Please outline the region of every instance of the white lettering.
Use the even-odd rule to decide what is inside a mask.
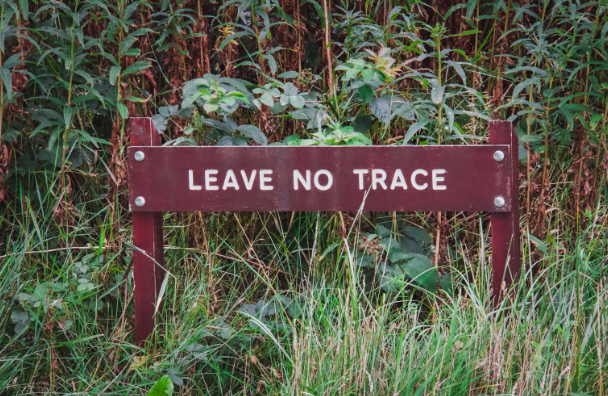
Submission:
[[[247,178],[246,173],[244,170],[240,170],[242,171],[240,172],[244,181],[245,186],[247,190],[251,190],[253,186],[254,181],[256,174],[257,171],[256,170],[252,170],[252,172],[251,176],[249,180]]]
[[[222,189],[225,190],[228,188],[235,188],[235,190],[239,190],[239,186],[235,175],[233,171],[234,170],[228,170],[225,179]]]
[[[193,170],[189,170],[189,189],[192,190],[201,190],[202,188],[202,186],[198,185],[194,185],[193,176]]]
[[[437,175],[441,174],[445,174],[447,170],[443,169],[436,169],[432,170],[432,178],[433,190],[446,190],[447,187],[444,185],[438,185],[438,182],[442,182],[445,181],[445,177],[440,177]]]
[[[259,174],[260,176],[260,190],[266,191],[273,190],[274,186],[268,186],[264,183],[268,182],[272,182],[272,178],[271,177],[267,177],[266,175],[270,175],[274,172],[271,170],[260,170]]]
[[[293,173],[294,190],[298,190],[299,186],[298,185],[298,181],[301,183],[306,190],[310,190],[311,188],[311,172],[310,170],[306,170],[306,178],[305,180],[303,176],[298,170],[294,170]]]
[[[217,190],[220,188],[217,186],[211,185],[212,182],[216,182],[218,178],[210,176],[210,175],[214,174],[218,174],[218,170],[212,169],[208,169],[206,170],[205,171],[205,189],[208,190]]]
[[[386,171],[385,171],[381,169],[375,169],[373,170],[372,171],[372,188],[376,191],[378,183],[379,184],[383,186],[382,187],[385,191],[387,188],[387,184],[386,186],[385,181],[387,176]]]
[[[401,170],[402,169],[396,169],[391,185],[390,189],[393,190],[397,187],[401,187],[405,190],[407,189],[407,185],[403,174]]]
[[[412,173],[411,178],[411,182],[414,187],[418,190],[423,190],[427,188],[428,187],[428,183],[423,183],[425,184],[419,185],[416,181],[416,176],[420,174],[424,176],[428,176],[428,172],[423,169],[417,169]]]
[[[332,187],[333,181],[333,177],[329,171],[325,170],[320,170],[315,173],[314,180],[314,184],[316,188],[322,191],[325,191]],[[322,174],[326,176],[328,180],[326,185],[321,185],[319,182],[319,178]]]
[[[359,189],[362,190],[364,189],[364,177],[363,175],[367,174],[370,172],[366,169],[355,169],[354,168],[353,173],[358,175],[359,176],[358,181],[359,179]]]

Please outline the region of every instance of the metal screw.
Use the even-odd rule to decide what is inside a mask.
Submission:
[[[135,204],[140,207],[144,206],[145,204],[145,199],[141,196],[140,196],[135,199]]]
[[[494,203],[496,207],[500,208],[504,207],[505,203],[505,199],[501,196],[499,196],[495,198]]]
[[[135,160],[140,161],[141,161],[145,158],[145,154],[141,151],[136,151],[134,155]]]
[[[495,152],[493,156],[496,161],[499,162],[503,161],[505,157],[505,154],[501,151],[499,150]]]

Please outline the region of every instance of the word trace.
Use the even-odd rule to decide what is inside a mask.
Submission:
[[[204,177],[199,181],[194,170],[190,169],[188,173],[189,190],[194,191],[206,190],[212,191],[233,189],[237,191],[243,187],[249,191],[257,187],[256,178],[259,174],[259,191],[270,191],[274,190],[272,175],[275,172],[271,169],[254,169],[249,171],[228,169],[223,178],[223,183],[218,184],[219,169],[206,169],[200,172]],[[366,190],[365,175],[371,174],[371,188],[375,190],[380,188],[394,190],[400,188],[404,190],[408,190],[408,184],[402,170],[398,168],[392,172],[381,169],[354,169],[352,173],[357,176],[359,190]],[[329,171],[325,169],[314,171],[309,170],[301,171],[296,168],[293,172],[293,190],[303,189],[308,190],[314,188],[320,191],[326,191],[334,186],[334,175]],[[411,186],[417,190],[424,190],[429,187],[429,183],[424,181],[429,174],[425,169],[415,169],[408,180]],[[434,169],[430,172],[432,176],[432,190],[446,190],[447,186],[438,184],[446,179],[442,176],[448,172],[444,169]],[[387,175],[392,173],[392,177],[387,179]]]

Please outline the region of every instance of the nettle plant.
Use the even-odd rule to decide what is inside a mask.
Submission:
[[[11,319],[15,325],[15,334],[25,334],[26,330],[33,327],[38,331],[42,330],[42,324],[49,320],[56,321],[62,323],[61,327],[65,332],[73,325],[73,321],[70,317],[68,307],[75,305],[88,311],[103,309],[104,303],[98,296],[99,285],[93,279],[96,269],[102,265],[104,260],[103,256],[94,253],[83,256],[81,260],[72,263],[72,277],[66,282],[43,282],[36,285],[34,289],[28,292],[20,292],[16,294],[14,302],[20,306],[12,312]]]
[[[392,293],[399,291],[409,284],[413,284],[427,291],[434,292],[440,287],[448,293],[452,292],[451,276],[447,274],[440,274],[429,257],[434,251],[433,242],[428,231],[409,225],[400,219],[397,223],[398,229],[394,230],[388,228],[380,222],[376,222],[374,233],[363,233],[357,242],[358,250],[355,255],[357,265],[361,268],[368,279],[373,277],[385,292]]]
[[[254,304],[245,304],[238,309],[238,312],[249,318],[248,319],[249,327],[254,330],[259,330],[263,328],[287,333],[291,333],[292,329],[288,322],[288,318],[295,319],[301,317],[305,308],[305,296],[298,296],[295,300],[285,295],[277,294],[267,301],[263,299]]]
[[[466,71],[475,67],[462,50],[441,47],[447,38],[479,33],[475,30],[448,36],[444,25],[439,23],[434,26],[427,25],[410,18],[400,7],[395,7],[387,17],[386,26],[380,26],[359,13],[343,10],[343,14],[335,14],[341,21],[337,26],[349,32],[357,32],[356,37],[349,33],[349,40],[344,43],[343,52],[348,58],[334,69],[343,72],[338,79],[340,101],[332,108],[342,110],[345,116],[341,121],[356,121],[363,116],[377,122],[372,129],[374,136],[384,140],[393,126],[408,126],[402,142],[407,145],[417,134],[418,144],[440,144],[447,140],[459,140],[466,143],[468,139],[477,139],[472,135],[465,133],[463,126],[476,118],[489,120],[490,117],[478,108],[485,108],[484,95],[467,85]],[[433,69],[426,68],[414,69],[412,65],[432,57]],[[403,81],[412,80],[406,93],[401,88]],[[425,32],[429,39],[420,39],[421,31]],[[366,133],[373,124],[369,122],[367,129],[359,131]],[[350,110],[355,110],[356,116],[352,118]],[[427,135],[418,134],[424,130],[428,131]]]
[[[275,80],[260,87],[243,80],[208,74],[185,84],[183,91],[183,101],[180,109],[178,105],[161,107],[158,114],[153,116],[152,120],[158,132],[162,133],[166,131],[169,121],[175,117],[188,119],[189,125],[183,130],[187,136],[193,135],[197,131],[204,134],[204,143],[222,146],[246,146],[254,142],[260,145],[267,145],[267,138],[259,128],[253,125],[239,125],[228,117],[240,109],[261,110],[263,105],[267,106],[272,113],[278,114],[287,110],[292,110],[289,114],[293,119],[305,121],[306,128],[318,131],[312,134],[312,139],[301,139],[296,135],[286,138],[284,142],[274,145],[371,145],[371,140],[351,126],[345,126],[333,120],[320,103],[316,102],[319,92],[300,92],[294,83]],[[180,137],[164,144],[171,145],[196,145],[196,140],[189,137]],[[285,78],[295,78],[300,76],[295,72],[287,72],[279,76]],[[208,117],[213,114],[222,121]]]

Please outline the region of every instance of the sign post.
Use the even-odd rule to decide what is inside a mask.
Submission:
[[[507,121],[492,121],[489,125],[489,144],[506,144],[510,145],[511,183],[511,194],[510,199],[512,203],[510,212],[492,212],[491,217],[493,284],[493,296],[495,304],[499,302],[519,275],[521,268],[521,257],[519,220],[520,216],[519,201],[518,143],[518,139],[511,122]]]
[[[134,295],[135,317],[135,340],[140,346],[152,334],[154,326],[154,319],[155,305],[162,281],[164,277],[163,218],[163,211],[133,211],[132,217],[133,231],[133,244],[136,248],[133,253],[134,282],[135,286]],[[131,145],[145,147],[160,146],[161,140],[150,118],[131,118],[131,126],[130,141]],[[129,162],[142,160],[137,155],[134,159],[129,158]],[[130,175],[131,180],[135,175]]]
[[[499,301],[516,278],[520,268],[517,151],[518,143],[510,122],[490,122],[490,145],[460,146],[335,146],[313,147],[283,146],[248,147],[160,147],[160,138],[149,118],[133,118],[132,122],[131,143],[128,153],[130,207],[133,212],[136,330],[136,339],[140,344],[151,334],[154,324],[154,308],[163,274],[162,211],[356,211],[363,207],[367,211],[491,211],[493,282],[494,301]]]

